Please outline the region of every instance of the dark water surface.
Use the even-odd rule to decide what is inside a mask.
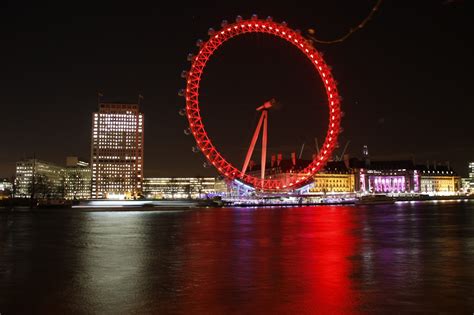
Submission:
[[[84,314],[276,314],[434,312],[473,314],[474,310],[474,202],[428,202],[373,206],[333,206],[272,208],[202,209],[182,211],[140,212],[80,212],[75,210],[53,211],[38,213],[0,213],[0,313],[4,315],[20,313],[65,314],[77,313]]]

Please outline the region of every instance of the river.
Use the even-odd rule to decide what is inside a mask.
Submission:
[[[432,202],[398,202],[394,205],[289,207],[273,208],[207,208],[145,212],[134,211],[116,212],[93,212],[70,209],[35,212],[0,212],[0,311],[2,315],[19,314],[291,314],[429,312],[474,313],[474,201]]]

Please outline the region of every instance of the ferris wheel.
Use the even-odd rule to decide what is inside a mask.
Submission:
[[[335,81],[328,66],[313,45],[301,35],[299,31],[289,28],[285,22],[280,23],[274,22],[270,16],[264,20],[254,15],[250,19],[246,20],[238,16],[233,24],[223,20],[220,30],[209,29],[208,34],[210,38],[206,41],[198,40],[196,44],[200,51],[195,55],[189,54],[188,59],[191,63],[190,71],[183,71],[181,76],[186,79],[186,89],[180,90],[179,95],[184,96],[186,100],[186,107],[180,113],[186,116],[190,127],[185,130],[185,134],[192,134],[196,141],[195,151],[201,151],[210,164],[214,166],[219,173],[230,180],[238,180],[259,190],[268,191],[286,191],[298,188],[310,182],[313,175],[323,168],[330,157],[337,144],[337,139],[340,129],[341,112],[340,107],[340,100]],[[201,115],[199,100],[200,81],[207,63],[213,54],[224,42],[240,35],[245,35],[251,33],[261,33],[285,40],[301,51],[311,62],[315,71],[319,74],[326,91],[329,110],[329,121],[327,133],[321,150],[305,168],[288,176],[278,178],[265,176],[266,152],[268,111],[274,104],[274,100],[270,100],[257,108],[261,113],[260,119],[254,134],[242,168],[238,168],[229,162],[218,150],[213,144],[205,129]],[[248,173],[247,169],[256,141],[263,126],[261,166],[260,176]]]

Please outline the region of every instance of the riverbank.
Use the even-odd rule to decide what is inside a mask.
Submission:
[[[186,199],[166,200],[131,200],[123,201],[103,200],[83,201],[71,206],[64,207],[56,206],[30,207],[30,203],[28,199],[24,199],[17,203],[12,202],[8,203],[4,199],[0,205],[0,212],[43,212],[66,211],[109,212],[132,211],[167,211],[192,209],[210,207],[210,208],[227,207],[270,207],[305,206],[346,205],[353,205],[357,203],[358,198],[350,198],[346,199],[342,198],[305,198],[282,199],[262,199],[257,198],[241,200],[242,199],[224,200],[190,200]],[[412,196],[394,197],[396,202],[417,202],[467,200],[474,200],[474,195],[468,196]]]

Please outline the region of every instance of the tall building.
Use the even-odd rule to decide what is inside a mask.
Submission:
[[[100,103],[98,112],[93,113],[92,120],[91,162],[92,170],[92,198],[126,199],[135,198],[142,194],[143,176],[144,118],[142,113],[140,113],[138,104]]]
[[[70,156],[66,158],[66,167],[64,173],[64,181],[65,199],[89,199],[91,196],[91,171],[89,163],[79,159],[78,157]]]
[[[25,159],[16,163],[16,197],[25,198],[29,198],[32,196],[35,198],[64,198],[64,168],[49,162],[43,161],[36,159]]]

